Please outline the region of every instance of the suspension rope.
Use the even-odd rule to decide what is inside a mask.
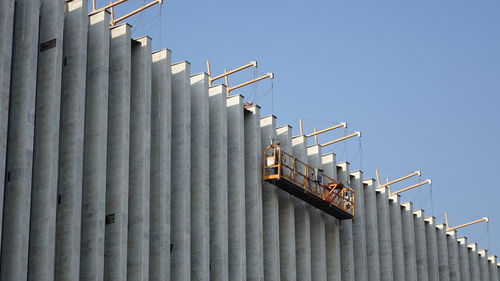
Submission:
[[[272,78],[271,81],[271,114],[274,115],[274,82]]]
[[[160,45],[159,49],[163,48],[163,39],[162,34],[163,36],[162,27],[163,23],[162,16],[163,5],[164,4],[160,3],[159,16],[159,22],[160,20],[159,29],[159,41]]]
[[[431,209],[431,215],[434,216],[434,211],[433,196],[433,186],[431,182],[430,187],[430,193]]]
[[[253,88],[252,99],[251,97],[250,101],[254,101],[256,97],[257,91],[258,83],[253,83]],[[257,77],[257,73],[258,69],[257,71],[258,64],[254,69],[254,75],[253,79],[256,79]]]
[[[359,170],[362,170],[363,166],[363,155],[364,151],[362,146],[362,142],[361,137],[363,136],[359,136],[359,162],[360,160],[359,166]]]
[[[491,246],[490,242],[491,244],[490,229],[490,224],[489,219],[486,223],[487,240],[488,245],[488,249],[491,249]]]
[[[344,141],[343,144],[344,148],[344,152],[342,153],[345,153],[345,159],[348,159],[349,157],[347,146],[347,142]],[[344,136],[347,136],[348,132],[347,128],[345,126],[344,128]]]

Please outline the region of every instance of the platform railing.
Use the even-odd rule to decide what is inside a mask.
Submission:
[[[352,189],[323,174],[321,168],[315,168],[301,161],[295,157],[283,151],[279,145],[274,144],[267,147],[264,153],[264,161],[263,176],[264,180],[276,180],[285,179],[289,182],[302,189],[307,193],[311,194],[348,213],[354,216],[355,210],[354,199],[355,201],[355,193]]]

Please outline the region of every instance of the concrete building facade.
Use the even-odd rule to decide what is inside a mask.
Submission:
[[[434,217],[427,217],[410,202],[406,203],[372,179],[363,178],[363,171],[350,171],[349,162],[338,162],[334,153],[323,154],[319,145],[308,145],[305,135],[293,135],[293,128],[284,123],[281,127],[276,116],[260,116],[260,106],[245,103],[245,97],[236,94],[228,96],[226,85],[210,85],[207,73],[191,75],[189,62],[172,63],[170,50],[152,50],[151,37],[131,38],[132,27],[126,24],[110,27],[110,14],[106,10],[88,16],[87,0],[41,0],[41,6],[28,0],[1,0],[0,5],[0,261],[0,280],[117,281],[213,280],[326,281],[500,281],[498,259],[437,223]],[[266,146],[278,140],[284,151],[310,166],[324,169],[324,174],[355,190],[356,215],[353,220],[340,220],[288,193],[269,181],[263,181],[263,153]]]

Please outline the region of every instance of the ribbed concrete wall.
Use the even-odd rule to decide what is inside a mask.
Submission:
[[[326,216],[325,219],[326,223],[325,228],[325,237],[327,277],[327,281],[337,280],[341,280],[341,272],[340,253],[340,239],[339,235],[340,227],[339,220],[330,216]],[[322,167],[326,175],[332,177],[333,179],[337,179],[336,159],[336,155],[333,153],[329,153],[322,156]]]
[[[365,215],[366,238],[367,256],[367,270],[368,276],[367,280],[372,281],[381,281],[381,268],[379,252],[380,253],[379,242],[377,210],[376,191],[375,192],[376,183],[374,179],[368,179],[363,182],[363,184]]]
[[[294,209],[295,221],[295,231],[296,253],[297,280],[311,280],[312,276],[311,267],[311,251],[310,228],[310,206],[297,198],[292,198],[295,205]],[[307,139],[303,136],[297,136],[292,139],[293,155],[299,160],[307,164]]]
[[[296,259],[295,236],[295,216],[293,200],[292,196],[288,193],[280,189],[278,192],[280,239],[280,274],[281,280],[296,280]],[[277,128],[277,137],[281,147],[284,149],[293,153],[292,148],[292,127],[287,125]],[[283,171],[289,173],[289,168]]]
[[[391,196],[388,188],[378,188],[374,179],[364,179],[361,171],[350,172],[349,163],[337,161],[334,153],[323,154],[319,145],[309,146],[304,136],[293,136],[293,129],[285,124],[278,127],[275,116],[260,117],[260,107],[246,104],[240,95],[227,96],[225,85],[209,86],[207,73],[191,75],[189,62],[172,63],[170,50],[152,51],[149,37],[131,38],[131,26],[125,24],[110,28],[108,12],[87,16],[87,0],[66,1],[44,0],[37,6],[26,0],[4,0],[0,5],[0,174],[5,175],[0,181],[1,254],[0,280],[24,281],[28,280],[218,280],[427,281],[499,281],[497,259],[455,232],[446,232],[446,225],[438,224],[433,217],[425,217],[423,210],[415,210],[411,202],[401,204],[399,195]],[[356,216],[354,220],[339,221],[262,179],[263,151],[267,145],[278,140],[285,151],[311,166],[323,168],[325,174],[356,190]]]
[[[126,278],[127,270],[127,252],[129,192],[129,161],[130,137],[130,122],[131,60],[131,28],[127,25],[121,25],[111,29],[110,48],[114,50],[110,55],[109,64],[110,62],[108,121],[107,167],[106,180],[106,210],[107,222],[105,232],[105,255],[104,272],[106,280],[120,280]]]
[[[209,176],[210,170],[209,153],[209,149],[206,145],[209,141],[209,116],[208,75],[204,73],[191,76],[191,118],[192,122],[191,127],[191,181],[191,229],[192,233],[191,238],[191,276],[196,280],[209,280],[210,261],[209,204],[210,200],[209,195]],[[164,156],[168,159],[168,153]]]
[[[83,0],[67,2],[66,10],[64,32],[63,64],[60,118],[59,161],[58,197],[56,235],[55,280],[59,281],[68,280],[79,280],[80,272],[81,227],[82,205],[84,129],[85,123],[85,106],[87,49],[79,46],[87,46],[88,25],[87,6],[87,1]],[[126,144],[126,150],[122,151],[124,159],[128,159],[128,133],[123,137]],[[120,177],[120,182],[128,182],[128,177]],[[120,165],[128,167],[128,162],[122,160]],[[125,225],[125,232],[128,219],[121,220]],[[128,183],[123,189],[128,192]],[[128,193],[126,193],[126,199],[128,202]],[[126,246],[126,240],[121,244]],[[127,260],[122,255],[121,260]],[[124,102],[129,100],[128,95]],[[107,120],[112,123],[112,118]],[[121,239],[116,239],[118,244]]]

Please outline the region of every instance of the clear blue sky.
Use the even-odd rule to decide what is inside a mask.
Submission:
[[[275,113],[279,125],[291,124],[298,135],[298,119],[303,117],[306,133],[342,121],[348,122],[350,131],[363,131],[361,142],[353,139],[325,150],[336,152],[339,161],[350,161],[352,170],[363,168],[365,177],[374,177],[374,169],[379,167],[382,177],[396,178],[415,170],[422,170],[422,179],[433,179],[432,205],[430,189],[426,187],[402,195],[402,201],[413,200],[415,208],[425,208],[427,216],[433,213],[442,223],[444,211],[449,213],[452,226],[484,216],[490,217],[489,229],[490,247],[486,224],[481,224],[459,231],[459,235],[467,235],[470,242],[477,242],[493,254],[500,254],[500,214],[498,206],[500,197],[500,149],[499,145],[500,131],[500,1],[479,1],[442,0],[438,1],[262,1],[193,1],[167,0],[164,4],[128,21],[134,26],[134,36],[148,35],[153,38],[154,49],[165,48],[172,49],[174,61],[189,60],[193,73],[205,71],[205,59],[211,59],[213,72],[219,73],[226,67],[230,69],[256,59],[259,63],[258,73],[272,72],[276,74],[272,89],[269,80],[239,92],[261,105],[264,115]],[[254,77],[254,72],[249,70],[230,80],[231,85]],[[320,137],[320,143],[344,135],[344,130]],[[412,179],[394,189],[413,184],[418,179]],[[134,0],[129,5],[139,5],[140,1]]]

